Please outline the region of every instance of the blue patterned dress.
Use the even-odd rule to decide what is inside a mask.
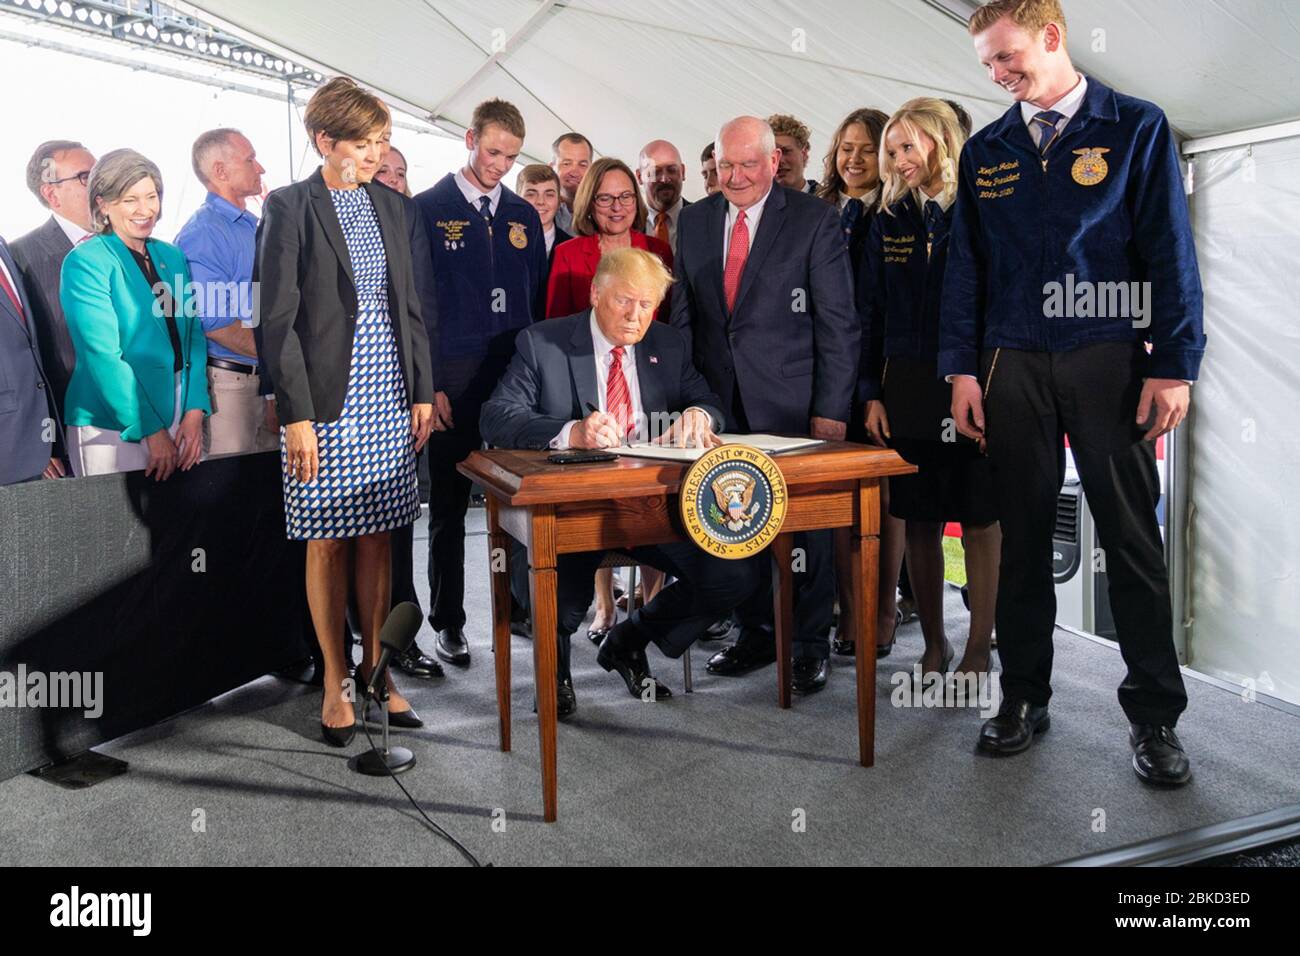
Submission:
[[[283,428],[280,433],[287,536],[292,539],[337,539],[382,532],[414,522],[420,511],[410,411],[387,301],[388,280],[385,253],[379,223],[366,191],[360,187],[349,190],[329,190],[349,251],[356,284],[358,307],[345,400],[339,419],[328,423],[313,423],[319,446],[319,471],[312,483],[299,482],[288,470]]]

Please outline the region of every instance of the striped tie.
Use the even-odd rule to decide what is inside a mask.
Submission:
[[[620,423],[623,438],[630,436],[635,428],[635,423],[629,388],[622,366],[624,351],[623,347],[619,346],[612,349],[610,353],[610,363],[606,391],[606,411]]]
[[[1040,124],[1038,146],[1038,151],[1041,158],[1045,159],[1048,148],[1053,144],[1059,134],[1057,124],[1064,118],[1064,114],[1051,110],[1038,112],[1033,118],[1033,122]]]

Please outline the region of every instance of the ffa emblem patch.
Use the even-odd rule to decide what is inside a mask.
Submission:
[[[525,227],[523,224],[511,222],[510,226],[508,239],[515,248],[520,249],[526,248],[528,240]]]
[[[702,455],[684,474],[680,491],[680,505],[683,524],[691,540],[708,553],[727,559],[742,559],[763,550],[779,532],[785,516],[787,492],[783,476],[773,459],[755,448],[738,444],[726,444]]]
[[[1085,148],[1072,151],[1078,156],[1071,169],[1071,174],[1074,181],[1082,185],[1091,186],[1100,183],[1108,173],[1108,165],[1102,155],[1111,150],[1107,148]]]

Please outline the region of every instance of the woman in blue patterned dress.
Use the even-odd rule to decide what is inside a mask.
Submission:
[[[257,277],[260,283],[259,359],[275,387],[279,418],[287,536],[307,541],[306,587],[313,623],[325,664],[321,730],[326,742],[344,747],[354,735],[355,715],[345,682],[349,676],[341,639],[350,582],[355,590],[363,634],[363,657],[356,679],[367,680],[378,656],[378,634],[390,608],[390,530],[412,522],[420,513],[414,458],[431,431],[433,390],[431,356],[413,279],[406,208],[395,193],[370,183],[383,155],[381,139],[390,121],[385,104],[342,76],[328,81],[314,93],[304,115],[308,135],[324,162],[309,179],[269,194],[258,234]],[[409,703],[390,685],[390,718],[396,726],[421,726]]]

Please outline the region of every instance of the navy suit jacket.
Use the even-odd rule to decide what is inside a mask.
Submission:
[[[807,435],[812,416],[848,422],[857,377],[862,325],[855,307],[852,273],[837,211],[824,200],[774,184],[766,201],[740,283],[734,310],[727,310],[723,280],[727,198],[720,192],[684,209],[679,218],[671,324],[692,337],[695,363],[714,392],[721,396],[729,422],[738,422],[734,401],[737,392],[752,431]]]
[[[23,278],[4,240],[0,238],[0,257],[8,271],[27,320],[18,313],[7,295],[0,291],[0,451],[0,486],[39,478],[55,453],[53,440],[58,438],[57,418],[51,407],[52,387],[43,369],[32,303],[24,287]]]
[[[481,410],[480,431],[484,440],[495,447],[545,449],[568,422],[588,417],[587,403],[598,407],[598,386],[589,309],[581,313],[532,325],[519,333],[510,366]],[[677,331],[658,321],[652,321],[634,351],[642,410],[647,414],[681,412],[692,406],[702,408],[711,414],[715,431],[721,431],[724,425],[719,400],[692,364],[689,342]]]

